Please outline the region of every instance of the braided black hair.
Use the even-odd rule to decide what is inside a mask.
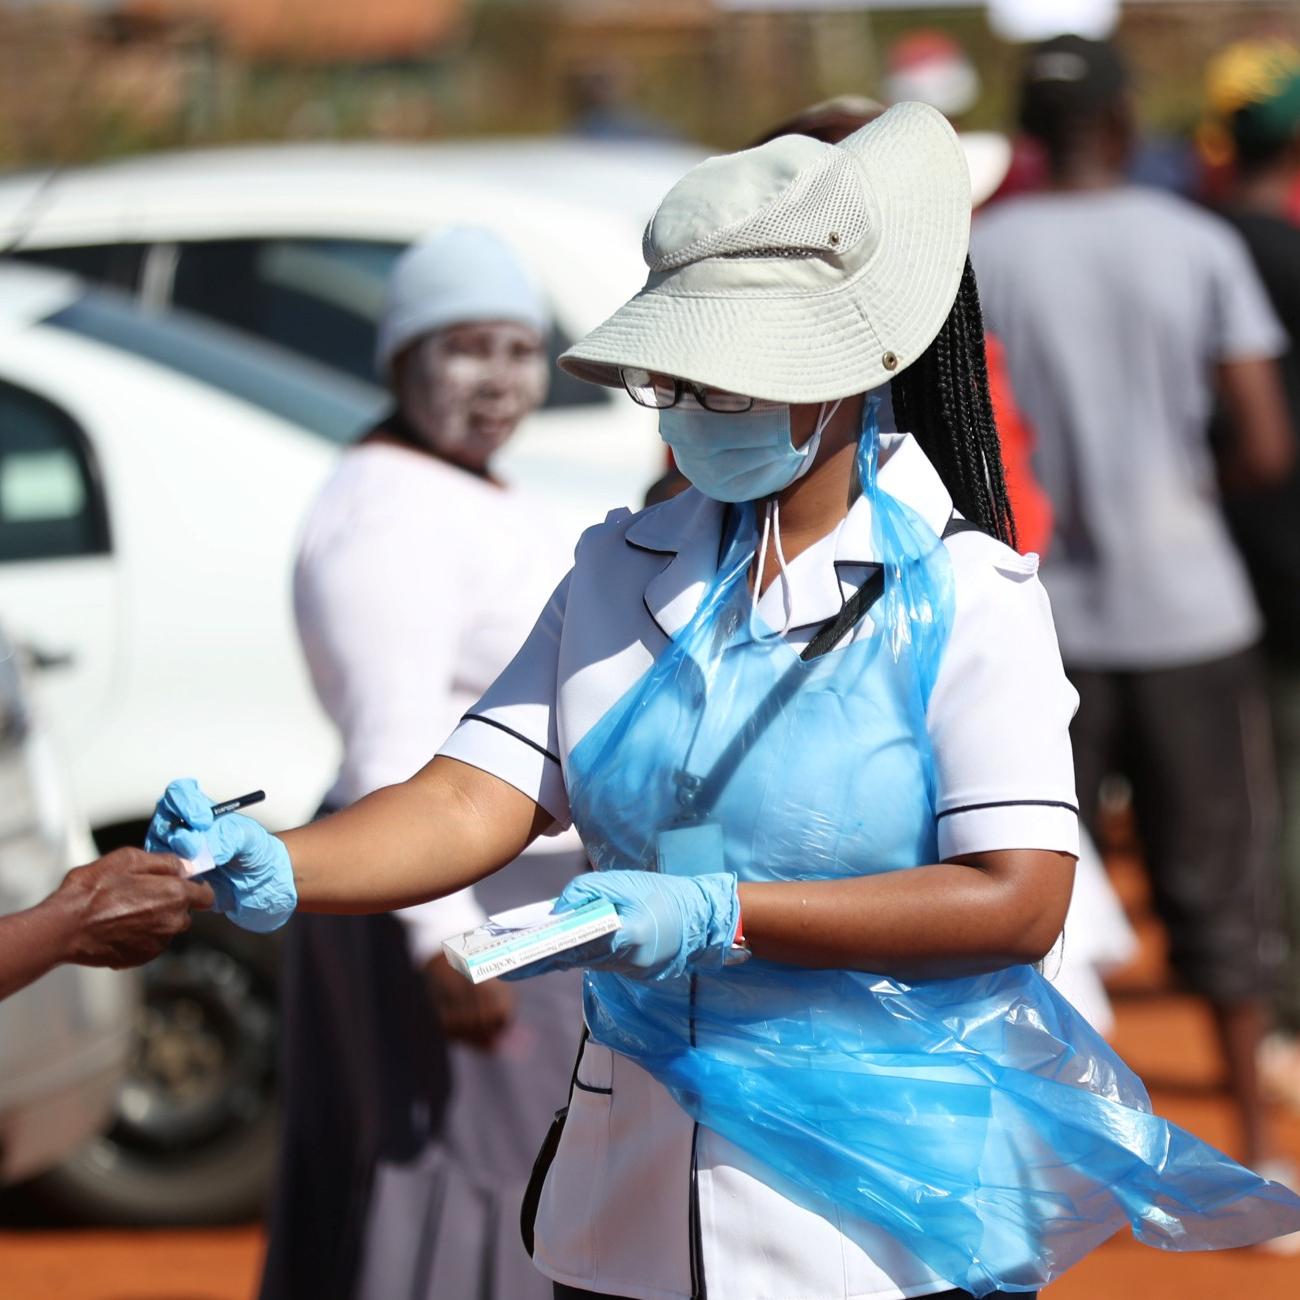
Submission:
[[[890,384],[897,428],[912,433],[942,478],[960,514],[1014,549],[1017,544],[1016,528],[1007,490],[999,438],[989,393],[982,316],[973,269],[967,260],[954,306],[938,335],[921,357]]]

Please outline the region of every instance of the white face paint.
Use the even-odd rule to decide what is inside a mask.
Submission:
[[[401,413],[419,440],[434,453],[474,471],[483,471],[491,457],[514,433],[520,421],[540,405],[546,394],[548,375],[542,335],[530,326],[513,322],[477,322],[454,325],[434,332],[415,342],[398,361],[395,378],[395,394]]]

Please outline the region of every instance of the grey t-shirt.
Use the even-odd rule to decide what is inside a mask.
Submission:
[[[1055,509],[1054,537],[1041,574],[1050,594],[1063,656],[1076,667],[1131,669],[1173,666],[1233,653],[1257,640],[1261,625],[1247,576],[1222,518],[1208,436],[1216,362],[1277,356],[1287,343],[1241,239],[1225,222],[1172,195],[1132,186],[1109,190],[1024,196],[999,205],[977,219],[971,249],[988,326],[1004,343],[1016,399],[1037,432],[1036,468]]]

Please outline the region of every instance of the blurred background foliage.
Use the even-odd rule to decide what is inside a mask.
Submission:
[[[14,167],[100,158],[157,148],[282,139],[412,139],[554,132],[612,107],[643,122],[646,133],[673,135],[722,147],[742,145],[766,123],[837,92],[877,93],[889,49],[903,32],[921,26],[941,28],[963,44],[982,75],[983,94],[962,123],[970,127],[1007,126],[1017,54],[990,31],[980,6],[737,12],[699,0],[214,0],[0,0],[0,166]],[[1118,37],[1141,77],[1141,113],[1148,128],[1181,135],[1199,115],[1204,60],[1232,39],[1263,30],[1300,35],[1300,4],[1245,0],[1154,0],[1126,5]]]

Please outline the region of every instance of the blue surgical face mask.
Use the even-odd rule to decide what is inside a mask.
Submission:
[[[720,413],[682,404],[659,411],[660,437],[671,447],[678,468],[702,494],[723,502],[754,501],[781,491],[807,472],[815,458],[823,430],[838,402],[827,411],[824,407],[814,435],[800,449],[793,446],[791,435],[791,414],[789,405],[761,405],[742,413]]]

